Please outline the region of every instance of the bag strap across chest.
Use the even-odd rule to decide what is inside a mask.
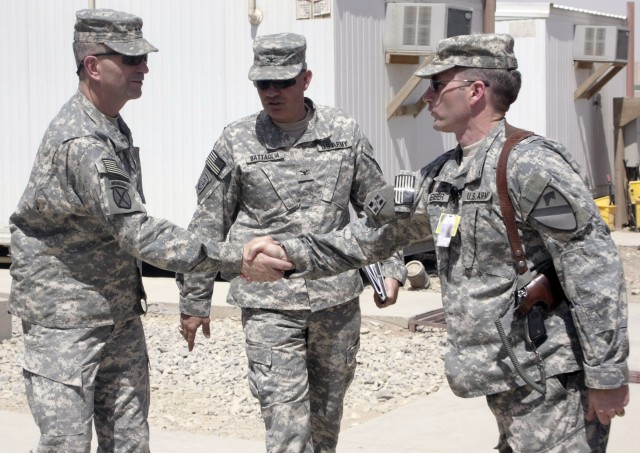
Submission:
[[[507,164],[509,155],[514,146],[521,141],[534,134],[533,132],[516,128],[506,124],[505,127],[505,136],[507,137],[500,155],[497,166],[496,182],[499,202],[513,257],[515,261],[516,270],[520,276],[529,270],[524,253],[524,248],[518,232],[515,216],[515,212],[508,193],[507,180]]]

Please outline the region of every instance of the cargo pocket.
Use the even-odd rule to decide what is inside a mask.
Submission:
[[[267,378],[270,374],[269,371],[272,364],[272,351],[268,348],[247,344],[246,347],[246,353],[248,360],[249,371],[248,372],[248,378],[250,390],[253,396],[259,400],[262,404],[264,399],[266,398],[265,391],[265,387],[267,387]]]
[[[91,405],[86,404],[83,386],[83,372],[91,372],[91,370],[82,370],[77,360],[57,361],[51,362],[50,357],[42,351],[25,346],[23,369],[23,374],[25,378],[28,402],[42,435],[56,437],[82,434],[84,425],[91,417]]]
[[[355,368],[355,367],[357,363],[356,358],[359,351],[360,344],[360,340],[358,339],[355,344],[348,348],[346,356],[346,366],[351,367]]]

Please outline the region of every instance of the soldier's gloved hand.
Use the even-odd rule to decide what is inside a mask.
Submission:
[[[179,330],[183,337],[187,341],[189,353],[193,350],[196,334],[199,327],[202,326],[202,331],[206,339],[210,338],[210,317],[203,317],[193,316],[185,314],[180,314],[180,323]]]
[[[386,277],[384,280],[387,294],[387,298],[383,304],[380,299],[377,293],[374,291],[374,301],[378,308],[384,308],[392,305],[396,303],[399,291],[400,283],[396,280],[390,277]]]
[[[250,281],[275,281],[284,277],[284,271],[292,270],[295,266],[287,260],[286,252],[282,246],[270,236],[266,236],[253,239],[244,246],[243,260],[242,267],[241,276]]]

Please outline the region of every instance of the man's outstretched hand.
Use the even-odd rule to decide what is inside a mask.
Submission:
[[[270,236],[266,236],[253,239],[244,246],[241,276],[250,281],[275,281],[284,277],[284,272],[290,270],[294,269],[294,265],[288,261],[286,253],[283,247]]]

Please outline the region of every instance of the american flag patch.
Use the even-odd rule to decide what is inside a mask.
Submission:
[[[127,173],[118,165],[114,159],[102,159],[104,165],[107,173],[115,176],[119,179],[123,179],[130,182],[130,177],[128,173]]]
[[[415,182],[415,175],[404,175],[396,175],[394,183],[394,201],[396,205],[413,205],[415,197],[415,190],[414,186]]]
[[[213,174],[219,177],[223,169],[225,168],[226,164],[217,154],[214,150],[212,150],[206,160],[206,165]]]

